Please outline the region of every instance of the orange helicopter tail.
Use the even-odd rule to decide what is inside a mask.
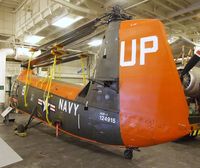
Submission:
[[[151,20],[136,20],[122,21],[120,25],[119,35],[120,43],[120,73],[119,77],[120,87],[120,129],[123,141],[126,146],[147,146],[171,141],[190,133],[190,127],[188,119],[189,115],[188,108],[185,96],[171,52],[163,25],[159,20]]]

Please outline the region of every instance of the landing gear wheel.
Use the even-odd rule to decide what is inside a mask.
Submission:
[[[21,137],[23,137],[27,136],[26,129],[24,125],[22,124],[18,125],[18,126],[15,130],[15,134]]]
[[[127,149],[124,151],[124,155],[125,159],[131,160],[133,157],[133,150],[131,149]]]
[[[17,129],[18,133],[24,133],[26,130],[24,125],[23,124],[19,124],[21,125],[18,125],[16,131]]]

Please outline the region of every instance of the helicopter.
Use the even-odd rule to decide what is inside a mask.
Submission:
[[[57,131],[61,131],[72,136],[91,142],[125,147],[124,156],[127,159],[132,159],[134,150],[140,150],[137,148],[155,145],[175,140],[191,133],[192,129],[188,119],[189,118],[188,107],[184,92],[179,75],[177,71],[163,25],[160,20],[154,19],[132,20],[131,17],[118,7],[113,7],[112,11],[83,25],[60,37],[43,45],[36,47],[31,50],[33,52],[40,50],[42,51],[41,55],[31,60],[26,61],[21,64],[22,70],[12,88],[11,103],[14,108],[20,111],[30,114],[30,120],[34,117],[39,119],[48,125],[55,127]],[[73,42],[94,32],[101,25],[107,26],[100,51],[97,58],[96,70],[93,78],[89,79],[85,86],[81,86],[62,82],[53,79],[53,70],[57,64],[68,62],[88,57],[89,53],[85,52],[77,52],[64,49],[65,46]],[[52,66],[48,80],[34,74],[34,69],[38,67],[44,67],[47,66]],[[28,129],[26,124],[23,129]]]

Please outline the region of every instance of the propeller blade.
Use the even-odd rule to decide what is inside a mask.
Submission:
[[[189,61],[186,65],[181,74],[181,78],[186,74],[199,62],[200,58],[200,56],[199,56],[195,54]]]

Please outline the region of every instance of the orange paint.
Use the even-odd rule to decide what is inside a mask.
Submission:
[[[173,59],[170,48],[168,44],[163,25],[159,20],[131,20],[129,21],[121,21],[119,34],[120,42],[125,41],[125,61],[130,60],[132,52],[132,40],[136,38],[136,61],[135,65],[129,66],[120,66],[120,74],[119,78],[120,84],[120,129],[122,138],[125,146],[130,146],[139,147],[152,145],[171,141],[190,133],[190,126],[188,120],[189,115],[187,104],[179,77]],[[158,50],[155,52],[145,54],[145,65],[140,65],[140,57],[141,51],[140,46],[142,37],[156,36],[158,40]],[[148,42],[145,46],[147,48],[151,48],[153,44]]]
[[[83,87],[77,85],[64,83],[65,82],[60,82],[52,81],[50,92],[51,93],[59,96],[69,100],[75,100],[75,99],[83,88]],[[48,81],[46,80],[45,82],[45,78],[37,77],[36,75],[32,74],[34,72],[30,71],[29,73],[31,74],[31,79],[29,81],[29,85],[45,91],[47,87]],[[18,77],[18,80],[23,83],[25,84],[26,82],[26,75],[28,70],[23,70]]]

